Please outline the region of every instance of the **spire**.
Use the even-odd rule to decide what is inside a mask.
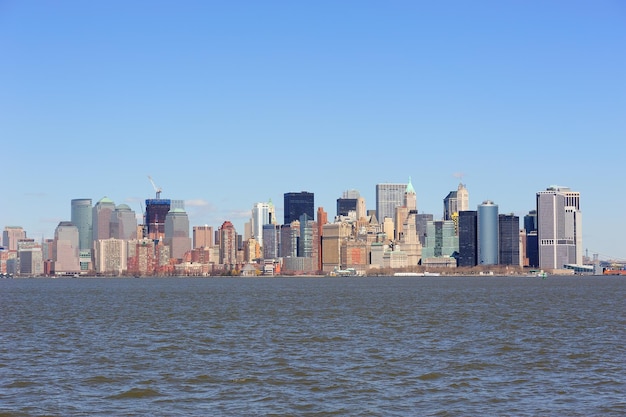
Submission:
[[[405,192],[405,194],[416,194],[416,193],[411,181],[411,177],[409,175],[409,179]]]

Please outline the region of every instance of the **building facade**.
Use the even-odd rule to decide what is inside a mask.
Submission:
[[[184,210],[178,208],[171,210],[166,214],[164,229],[164,243],[170,247],[170,254],[172,258],[182,260],[187,252],[191,251],[191,240],[189,236],[189,228],[190,230],[188,215]]]
[[[314,219],[315,212],[314,207],[314,193],[303,191],[301,192],[290,192],[284,194],[284,224],[291,224],[294,220],[299,220],[301,215],[306,214],[310,219]]]
[[[405,192],[407,188],[407,184],[391,183],[376,184],[376,215],[378,222],[383,223],[385,218],[391,218],[395,224],[395,217],[396,207],[400,207],[405,205]]]
[[[81,272],[79,258],[79,235],[78,228],[68,221],[61,221],[55,230],[53,250],[54,274],[72,274]]]
[[[230,221],[226,221],[220,226],[219,230],[220,264],[225,266],[226,269],[233,269],[237,263],[237,258],[238,240],[236,231],[234,226]]]
[[[505,265],[520,266],[520,232],[519,217],[512,214],[500,214],[498,218],[499,222],[499,265]]]
[[[143,236],[155,240],[160,240],[164,238],[165,232],[165,219],[171,207],[171,200],[167,199],[145,199],[146,204],[144,226],[145,231]]]
[[[129,240],[134,240],[138,238],[137,233],[138,226],[135,212],[126,204],[119,204],[115,209],[112,215],[111,222],[111,237],[116,239]]]
[[[458,267],[475,267],[478,263],[478,248],[477,235],[478,231],[477,224],[477,211],[459,211],[458,222],[459,250],[458,263]]]
[[[537,225],[539,261],[539,267],[545,269],[561,269],[570,264],[582,265],[582,214],[580,210],[580,193],[571,191],[568,187],[553,186],[537,193]]]
[[[111,238],[111,223],[114,211],[115,211],[115,205],[113,201],[107,197],[102,197],[94,206],[92,210],[92,220],[93,224],[92,237],[93,241]],[[93,248],[95,243],[91,242]]]
[[[491,201],[487,200],[478,206],[477,213],[477,225],[478,231],[477,235],[478,241],[478,265],[497,265],[499,262],[499,255],[498,206]]]
[[[193,226],[193,249],[205,248],[209,248],[213,246],[213,239],[214,231],[212,226],[205,225],[203,226]]]
[[[93,216],[92,200],[88,198],[71,199],[71,223],[75,225],[78,229],[79,235],[79,251],[90,251],[93,246],[93,226],[92,222]]]

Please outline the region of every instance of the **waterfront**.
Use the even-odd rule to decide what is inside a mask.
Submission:
[[[618,277],[551,277],[547,279],[520,277],[380,277],[376,278],[309,278],[17,279],[0,281],[0,416],[75,415],[347,415],[357,416],[428,415],[454,416],[481,415],[626,415],[626,280]]]

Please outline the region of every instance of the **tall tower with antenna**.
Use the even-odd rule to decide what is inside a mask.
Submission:
[[[146,206],[144,226],[144,236],[151,239],[158,244],[165,236],[165,222],[167,213],[170,211],[171,205],[171,199],[162,199],[161,196],[162,189],[155,184],[152,178],[149,175],[148,177],[155,191],[155,199],[145,199]]]

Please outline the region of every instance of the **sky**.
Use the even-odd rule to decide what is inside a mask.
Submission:
[[[62,1],[0,0],[0,154],[3,177],[0,196],[0,226],[22,226],[30,238],[51,238],[58,223],[71,218],[71,198],[91,198],[95,203],[105,196],[140,213],[145,199],[156,197],[149,175],[162,190],[161,198],[184,200],[191,224],[218,226],[229,219],[241,234],[254,203],[272,201],[281,220],[284,192],[310,191],[332,219],[336,212],[336,200],[347,190],[359,190],[369,209],[375,209],[375,184],[412,182],[417,194],[419,212],[443,217],[443,198],[461,182],[468,187],[471,209],[488,199],[497,204],[500,213],[524,215],[535,208],[536,193],[556,184],[581,192],[584,249],[591,257],[626,259],[626,218],[619,207],[626,207],[623,164],[626,133],[626,3],[620,0],[574,1],[314,1]]]

